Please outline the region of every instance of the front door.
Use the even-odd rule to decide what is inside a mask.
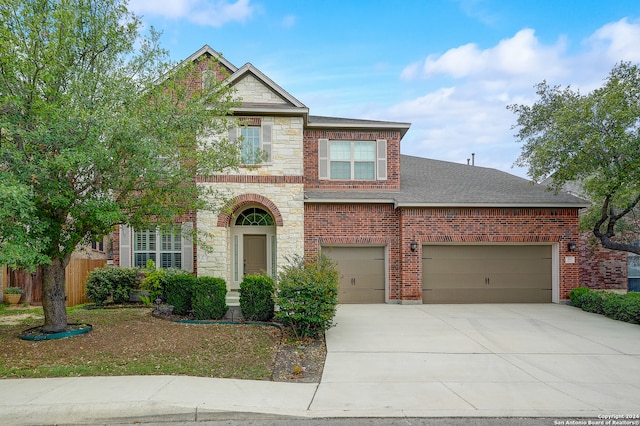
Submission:
[[[249,275],[263,273],[267,273],[267,240],[266,235],[262,234],[263,235],[243,234],[243,275]]]

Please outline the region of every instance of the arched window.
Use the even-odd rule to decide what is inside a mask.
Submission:
[[[272,217],[269,213],[262,209],[258,208],[250,208],[243,211],[237,218],[235,224],[241,226],[274,226],[274,221]]]

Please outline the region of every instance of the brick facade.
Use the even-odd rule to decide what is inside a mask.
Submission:
[[[398,131],[351,131],[317,130],[304,129],[304,173],[305,189],[340,190],[398,190],[400,186],[400,142],[401,136]],[[387,180],[342,181],[320,180],[318,176],[318,139],[357,141],[375,141],[383,138],[387,141]]]
[[[567,300],[569,291],[578,286],[578,263],[566,263],[567,258],[574,258],[578,253],[568,252],[568,242],[575,242],[578,230],[578,209],[514,208],[481,208],[421,209],[414,208],[401,210],[402,233],[401,246],[407,248],[412,241],[417,241],[419,245],[433,243],[501,243],[505,244],[557,243],[559,250],[559,300]],[[417,300],[421,299],[421,249],[404,257],[401,265],[403,289],[403,298]]]
[[[304,226],[305,256],[314,256],[320,254],[320,246],[341,245],[363,245],[388,246],[388,268],[389,300],[400,300],[399,283],[399,221],[398,211],[390,204],[305,204]]]
[[[578,263],[566,263],[578,253],[568,252],[568,242],[575,242],[578,230],[578,209],[512,208],[395,208],[390,204],[306,204],[305,209],[305,255],[317,255],[322,245],[385,245],[388,250],[388,297],[394,301],[414,301],[418,303],[422,300],[422,244],[438,243],[503,244],[555,244],[558,248],[558,287],[560,300],[568,299],[568,292],[579,285],[579,272]],[[418,242],[418,249],[411,253],[410,242]]]
[[[578,245],[580,272],[579,270],[580,279],[579,277],[580,286],[596,289],[617,290],[627,291],[628,287],[628,266],[627,262],[628,256],[626,252],[604,249],[591,232],[585,232],[580,235],[580,244]]]

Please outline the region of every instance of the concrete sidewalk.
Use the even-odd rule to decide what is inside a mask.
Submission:
[[[563,305],[343,305],[338,307],[337,326],[327,332],[327,359],[321,384],[300,384],[174,376],[103,377],[0,380],[0,418],[3,424],[38,424],[140,421],[198,421],[226,418],[233,413],[252,413],[271,416],[326,417],[590,417],[640,414],[640,326],[615,321]]]
[[[98,422],[107,424],[116,422],[137,421],[197,421],[215,419],[226,413],[254,413],[293,416],[309,416],[308,410],[318,384],[304,384],[176,376],[123,376],[119,377],[95,377],[0,380],[0,423],[4,425],[88,423]]]

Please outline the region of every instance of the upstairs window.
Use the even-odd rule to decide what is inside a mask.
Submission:
[[[234,142],[241,138],[241,152],[242,156],[241,160],[243,165],[257,165],[271,162],[272,132],[272,125],[261,123],[262,120],[258,118],[249,118],[241,120],[240,126],[229,129],[229,142]]]
[[[319,178],[334,180],[386,180],[387,175],[386,146],[386,140],[366,141],[348,141],[319,139]]]
[[[240,127],[240,135],[242,138],[242,164],[258,164],[262,162],[262,154],[261,141],[260,134],[262,129],[258,126]]]
[[[375,142],[359,142],[331,141],[329,145],[330,179],[353,180],[374,180],[376,176],[375,173],[376,149]]]

